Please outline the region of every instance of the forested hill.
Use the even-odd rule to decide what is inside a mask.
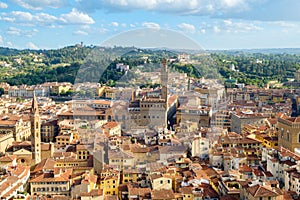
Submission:
[[[130,66],[133,71],[137,69],[136,67],[141,65],[148,66],[147,63],[159,63],[162,58],[177,58],[179,53],[176,51],[153,49],[138,49],[133,47],[125,48],[121,47],[109,48],[104,48],[92,46],[73,45],[59,49],[47,50],[19,50],[7,48],[0,48],[0,82],[7,82],[12,85],[17,85],[24,84],[31,85],[54,81],[74,83],[77,74],[80,67],[89,65],[86,70],[92,70],[91,77],[85,77],[89,80],[100,79],[96,81],[104,83],[108,82],[113,85],[113,82],[119,79],[124,73],[124,71],[115,69],[116,63],[123,63]],[[285,50],[276,49],[276,51],[266,50],[261,53],[253,50],[237,51],[214,51],[207,54],[211,59],[204,58],[212,63],[210,67],[218,71],[224,79],[231,78],[243,83],[262,86],[270,81],[275,81],[284,82],[294,77],[294,72],[300,68],[300,55],[299,51],[291,49]],[[170,67],[181,72],[186,72],[190,76],[198,77],[202,75],[204,71],[209,75],[211,71],[207,68],[204,68],[205,63],[202,56],[195,54],[190,56],[192,62],[188,64],[177,62],[170,64]],[[154,70],[150,67],[148,70]]]
[[[228,78],[236,79],[240,83],[244,83],[254,85],[262,86],[270,81],[277,81],[281,83],[287,81],[294,78],[294,72],[300,68],[300,54],[277,54],[247,53],[239,53],[235,54],[229,53],[214,53],[210,55],[217,63],[220,73],[223,77]]]
[[[110,80],[114,81],[120,78],[124,72],[115,69],[115,65],[120,62],[129,65],[131,68],[146,62],[157,63],[164,57],[177,57],[175,53],[163,50],[156,50],[138,49],[134,47],[119,47],[107,48],[92,46],[86,46],[76,45],[54,50],[20,50],[5,48],[0,48],[0,82],[6,82],[12,85],[19,85],[23,84],[32,85],[47,82],[69,82],[74,83],[79,69],[83,69],[87,66],[89,66],[89,75],[92,75],[93,81],[97,77],[97,81],[104,83]],[[91,79],[86,79],[86,81],[91,81]],[[82,70],[79,72],[83,73]]]

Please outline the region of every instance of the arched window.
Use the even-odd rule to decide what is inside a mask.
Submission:
[[[281,138],[283,138],[284,134],[284,129],[282,127],[281,132]]]

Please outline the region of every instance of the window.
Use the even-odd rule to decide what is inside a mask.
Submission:
[[[163,181],[161,179],[160,184],[163,184]]]
[[[284,134],[284,129],[282,127],[281,132],[281,138],[283,138]]]
[[[298,133],[298,143],[300,143],[300,133]]]

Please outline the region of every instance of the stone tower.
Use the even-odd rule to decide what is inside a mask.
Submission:
[[[167,62],[164,58],[162,61],[161,74],[161,81],[162,89],[161,98],[165,100],[167,104],[167,95],[168,97],[167,91],[168,77],[168,73]]]
[[[40,123],[40,119],[38,105],[37,100],[35,94],[34,95],[32,102],[32,106],[30,114],[31,128],[31,144],[32,156],[32,160],[33,164],[37,164],[37,163],[41,162],[41,139],[40,128],[41,124]]]
[[[167,128],[168,121],[167,117],[168,103],[168,71],[166,58],[162,60],[161,73],[161,83],[162,87],[161,92],[161,98],[164,100],[165,104],[164,109],[165,107],[164,116],[164,127]]]

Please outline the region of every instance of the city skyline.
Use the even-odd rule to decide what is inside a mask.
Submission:
[[[121,33],[137,29],[150,28],[156,30],[171,30],[182,34],[192,39],[205,49],[240,49],[263,48],[300,48],[300,43],[298,36],[300,29],[300,14],[297,10],[300,2],[293,0],[286,2],[277,0],[273,1],[268,0],[262,1],[231,0],[209,1],[196,0],[192,1],[162,0],[145,1],[133,0],[106,0],[102,1],[92,0],[57,0],[53,1],[19,0],[6,1],[0,1],[0,19],[1,23],[0,36],[0,46],[22,49],[54,49],[82,42],[86,45],[100,45],[108,39]]]

